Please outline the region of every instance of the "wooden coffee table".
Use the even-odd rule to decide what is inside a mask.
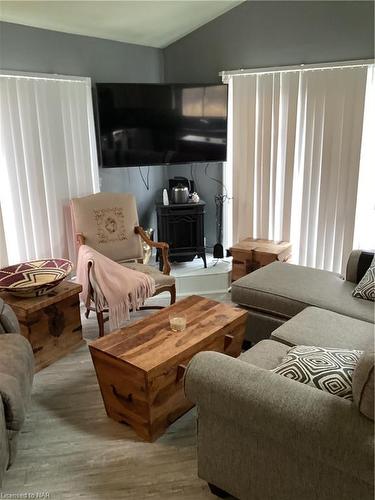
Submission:
[[[148,441],[152,441],[165,432],[169,425],[194,405],[184,397],[183,386],[183,377],[187,364],[196,353],[207,350],[220,352],[236,357],[240,354],[245,331],[247,311],[198,296],[191,296],[146,318],[114,332],[93,342],[89,346],[107,414],[111,419],[131,425],[138,435]],[[169,314],[173,311],[183,311],[187,317],[187,326],[184,331],[176,333],[171,330],[169,324]]]
[[[278,260],[284,262],[286,261],[291,257],[292,247],[291,243],[286,241],[276,241],[261,239],[245,238],[247,239],[242,240],[229,249],[230,252],[233,258],[232,265],[232,282],[242,277],[259,268]]]

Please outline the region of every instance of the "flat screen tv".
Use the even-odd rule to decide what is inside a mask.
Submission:
[[[100,147],[99,158],[102,167],[118,167],[141,166],[203,162],[222,162],[226,160],[227,129],[227,85],[141,84],[130,84],[118,83],[114,84],[100,83],[97,86],[97,122]]]

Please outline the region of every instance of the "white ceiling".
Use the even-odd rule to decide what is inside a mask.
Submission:
[[[241,3],[244,0],[176,0],[162,1],[156,0],[110,1],[81,1],[77,0],[63,1],[46,0],[42,1],[6,1],[0,0],[0,19],[9,22],[58,31],[162,48],[167,46],[182,37]]]

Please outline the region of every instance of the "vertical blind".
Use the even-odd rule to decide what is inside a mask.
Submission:
[[[355,227],[354,244],[354,248],[371,249],[375,250],[375,143],[374,139],[375,123],[375,65],[368,67],[363,129],[359,178],[357,199],[356,220]]]
[[[250,235],[271,239],[290,239],[292,186],[293,182],[293,164],[295,145],[295,132],[297,115],[298,75],[294,73],[278,74],[231,78],[233,101],[233,144],[231,161],[234,169],[233,182],[234,204],[233,208],[234,226],[234,242]]]
[[[250,236],[275,240],[287,240],[292,242],[294,261],[300,264],[340,272],[353,246],[353,240],[366,83],[367,66],[274,72],[233,76],[229,77],[232,116],[229,121],[231,128],[229,135],[229,157],[233,170],[233,235],[234,241]]]
[[[0,199],[3,222],[2,248],[7,250],[2,252],[3,266],[6,253],[9,264],[27,260],[58,256],[65,257],[74,255],[74,245],[67,208],[72,197],[87,195],[99,190],[90,78],[62,78],[2,73],[0,77],[0,101],[1,105],[0,124],[1,177],[0,190]]]

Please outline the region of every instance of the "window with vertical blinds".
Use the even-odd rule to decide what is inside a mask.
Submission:
[[[294,263],[340,272],[353,246],[354,231],[367,74],[368,66],[362,66],[285,71],[229,76],[230,96],[229,159],[233,174],[233,240],[237,241],[248,236],[278,240],[292,241]]]

